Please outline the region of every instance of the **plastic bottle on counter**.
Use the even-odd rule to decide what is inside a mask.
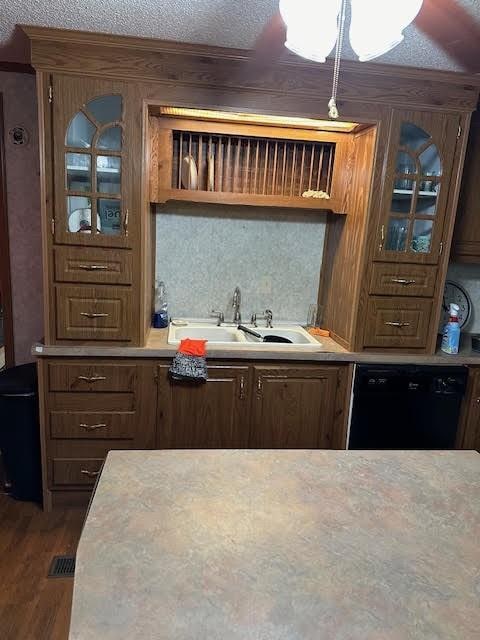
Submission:
[[[163,281],[158,281],[156,286],[155,297],[155,301],[153,321],[153,328],[166,328],[169,322],[168,315],[168,307],[166,289]]]
[[[454,303],[450,303],[450,317],[444,328],[443,333],[441,347],[442,351],[448,354],[457,354],[459,349],[460,335],[460,328],[458,318],[459,306]]]

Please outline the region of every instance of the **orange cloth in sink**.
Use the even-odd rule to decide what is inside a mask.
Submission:
[[[181,340],[178,352],[185,355],[198,356],[200,357],[205,356],[206,350],[206,340],[196,340],[188,338]]]

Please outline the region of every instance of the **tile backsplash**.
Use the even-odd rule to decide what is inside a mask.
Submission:
[[[464,288],[469,295],[472,301],[472,315],[467,326],[463,329],[470,333],[480,333],[480,265],[471,264],[450,263],[446,279],[457,283]]]
[[[166,283],[170,317],[186,317],[205,318],[212,309],[223,311],[228,322],[232,318],[231,302],[234,288],[239,285],[242,295],[241,309],[243,322],[248,322],[253,311],[260,315],[266,309],[271,309],[277,320],[306,322],[309,305],[317,301],[320,271],[325,236],[326,216],[321,213],[285,210],[269,210],[262,208],[219,205],[198,205],[170,203],[156,208],[156,277]]]

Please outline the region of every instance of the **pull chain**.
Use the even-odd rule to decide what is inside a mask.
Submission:
[[[332,96],[328,104],[329,113],[328,114],[331,119],[339,119],[339,114],[336,102],[339,78],[341,56],[343,45],[345,25],[346,5],[346,0],[342,0],[338,26],[338,35],[336,43],[334,66],[332,90]]]

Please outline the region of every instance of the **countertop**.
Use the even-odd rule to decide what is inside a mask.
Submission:
[[[253,343],[249,344],[207,347],[207,358],[231,360],[253,360],[323,362],[342,362],[391,364],[462,365],[480,365],[480,353],[472,352],[470,335],[463,335],[461,342],[461,347],[458,355],[450,355],[443,353],[440,349],[433,355],[393,353],[383,352],[349,352],[331,338],[318,338],[319,345],[297,348],[282,345],[264,344],[261,347]],[[152,329],[145,347],[102,346],[88,345],[80,346],[60,345],[46,346],[39,343],[32,346],[32,354],[37,357],[92,357],[121,358],[173,358],[178,347],[167,343],[168,329]]]
[[[78,546],[70,640],[441,640],[477,640],[480,626],[480,498],[480,455],[466,451],[421,452],[283,451],[114,451],[109,454]]]

